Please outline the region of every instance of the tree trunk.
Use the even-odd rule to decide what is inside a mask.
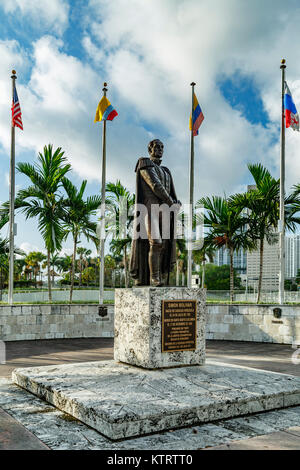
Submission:
[[[176,286],[179,286],[179,274],[180,276],[179,268],[179,264],[180,262],[178,258],[176,261]]]
[[[264,238],[261,238],[260,241],[260,255],[259,274],[258,290],[257,297],[257,303],[261,302],[260,301],[262,284],[263,270],[263,260],[264,242]]]
[[[128,288],[128,283],[127,266],[127,257],[126,244],[124,247],[124,267],[125,283],[125,287]]]
[[[202,288],[204,288],[205,278],[205,260],[204,258],[202,265]]]
[[[233,249],[234,248],[230,247],[230,302],[233,302],[234,292],[234,276],[233,259]]]
[[[82,257],[82,255],[80,255],[80,266],[79,281],[79,287],[83,286],[82,285],[82,260],[83,262]]]
[[[52,302],[52,298],[51,283],[51,276],[50,271],[51,267],[50,258],[50,251],[48,248],[47,253],[47,260],[48,278],[48,288],[49,302]]]
[[[71,277],[70,294],[70,303],[72,303],[72,299],[74,283],[75,271],[76,256],[77,240],[77,235],[75,235],[74,238],[74,246],[72,264],[72,272]]]
[[[2,288],[3,290],[2,285],[2,267],[0,267],[0,301],[2,301]]]

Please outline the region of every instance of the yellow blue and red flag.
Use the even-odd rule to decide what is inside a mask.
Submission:
[[[189,125],[189,129],[194,131],[193,132],[193,136],[199,135],[198,134],[198,130],[200,126],[204,119],[204,116],[195,94],[194,92],[193,99],[193,127],[192,124],[192,115],[190,115]]]
[[[99,103],[97,108],[94,122],[98,122],[102,120],[108,120],[112,121],[118,114],[109,101],[106,96],[103,96]]]

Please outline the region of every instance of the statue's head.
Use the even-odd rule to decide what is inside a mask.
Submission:
[[[156,161],[154,162],[160,163],[160,162],[162,158],[164,147],[163,143],[158,139],[153,139],[155,140],[150,141],[148,145],[148,150],[150,157],[150,159]]]

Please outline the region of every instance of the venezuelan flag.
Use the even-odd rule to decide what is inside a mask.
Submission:
[[[195,94],[194,92],[193,99],[193,128],[192,126],[192,116],[190,115],[189,125],[189,129],[191,130],[193,129],[193,136],[199,135],[198,134],[198,130],[200,126],[204,119],[204,116]]]
[[[98,122],[102,120],[108,120],[112,121],[118,114],[116,110],[114,109],[109,101],[106,96],[103,96],[99,103],[97,108],[94,122]]]

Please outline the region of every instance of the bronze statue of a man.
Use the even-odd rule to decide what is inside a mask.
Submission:
[[[143,285],[162,286],[165,282],[165,277],[169,278],[169,274],[175,264],[176,256],[175,223],[176,211],[181,203],[177,198],[170,170],[161,164],[164,146],[160,139],[154,139],[148,145],[149,158],[139,158],[136,167],[136,206],[130,264],[130,273],[136,285]],[[165,213],[169,217],[164,217]],[[144,231],[142,226],[144,223]]]

